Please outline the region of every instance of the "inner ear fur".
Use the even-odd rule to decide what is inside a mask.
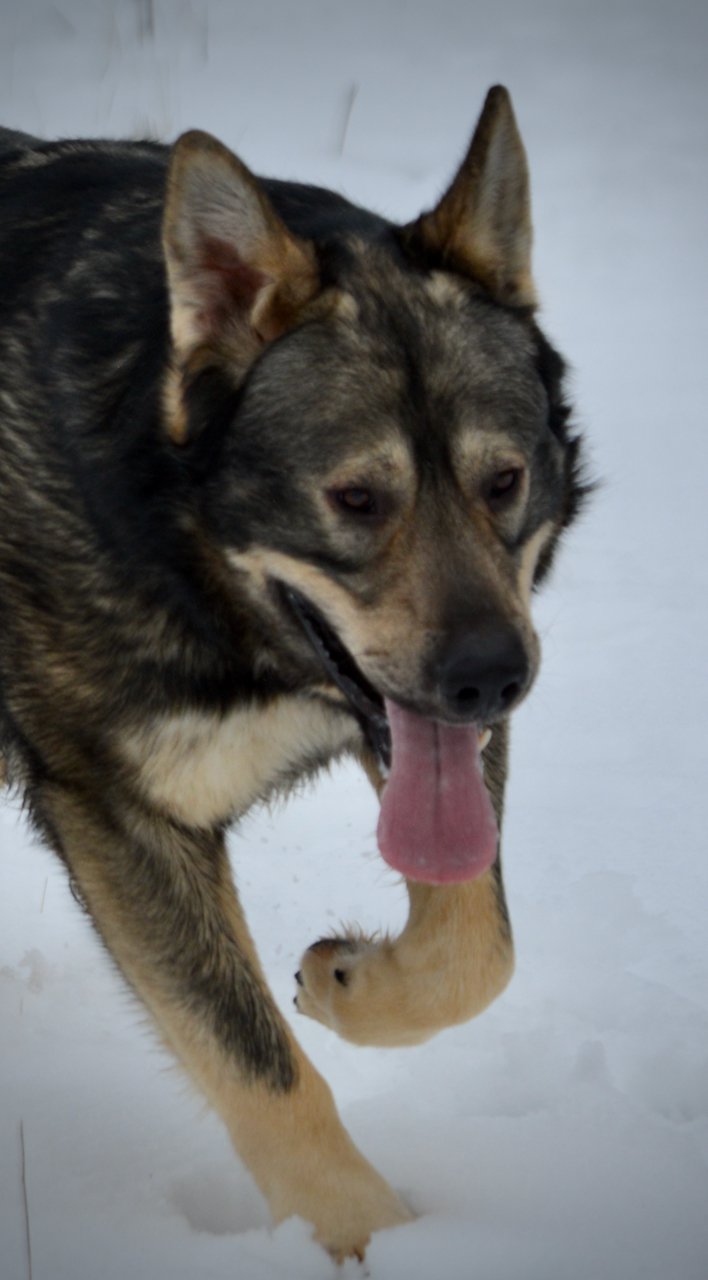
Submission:
[[[452,183],[434,209],[403,229],[404,237],[445,266],[469,275],[480,282],[496,300],[506,305],[522,307],[535,306],[536,297],[531,271],[532,232],[528,165],[508,91],[501,85],[489,90],[468,150]]]
[[[205,363],[205,349],[228,357],[229,363],[245,370],[261,349],[296,323],[300,311],[319,289],[318,271],[313,246],[292,235],[277,215],[260,183],[242,162],[213,136],[200,131],[190,131],[179,138],[171,151],[163,226],[163,245],[169,290],[171,335],[177,364],[183,368],[195,360]]]

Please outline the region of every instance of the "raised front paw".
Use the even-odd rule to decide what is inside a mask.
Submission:
[[[299,988],[294,1002],[298,1011],[330,1027],[345,1039],[359,1044],[396,1045],[412,1044],[428,1038],[438,1027],[430,1028],[424,1007],[426,1003],[425,982],[417,992],[416,983],[401,969],[394,942],[385,938],[380,940],[351,935],[319,939],[305,953],[295,977]]]
[[[480,1013],[506,986],[513,970],[513,948],[508,922],[500,907],[493,875],[488,874],[467,885],[442,888],[409,885],[412,901],[411,919],[399,937],[370,938],[354,933],[319,940],[304,954],[296,979],[299,987],[295,1002],[299,1011],[327,1025],[344,1038],[355,1043],[397,1047],[422,1042],[444,1028],[464,1022]]]

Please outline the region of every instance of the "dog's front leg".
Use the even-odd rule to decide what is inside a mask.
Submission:
[[[38,808],[104,941],[133,988],[150,1010],[161,1034],[226,1123],[236,1148],[268,1200],[276,1222],[296,1213],[313,1224],[316,1238],[337,1257],[362,1254],[372,1231],[406,1221],[410,1217],[392,1190],[357,1150],[338,1118],[330,1090],[299,1047],[268,991],[232,882],[223,839],[219,834],[191,831],[123,802],[104,818],[71,790],[55,786],[44,789]]]
[[[344,1038],[360,1044],[401,1045],[424,1041],[443,1028],[469,1020],[484,1009],[505,988],[513,971],[513,946],[499,859],[492,868],[475,880],[451,886],[433,886],[407,880],[410,916],[399,937],[368,938],[355,933],[319,940],[303,955],[299,972],[296,1004],[300,1011],[332,1027]],[[507,755],[507,726],[497,726],[485,754],[485,776],[501,826]]]

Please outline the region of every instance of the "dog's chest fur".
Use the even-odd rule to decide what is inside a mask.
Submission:
[[[122,759],[138,773],[139,785],[145,797],[178,820],[192,826],[207,828],[245,813],[250,806],[280,788],[287,787],[299,775],[354,746],[360,734],[352,718],[315,699],[282,696],[264,705],[241,706],[223,715],[193,711],[172,715],[122,737]]]

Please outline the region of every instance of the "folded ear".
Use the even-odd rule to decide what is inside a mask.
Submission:
[[[273,340],[296,322],[299,312],[320,287],[313,247],[291,235],[274,210],[257,178],[223,145],[207,133],[191,131],[179,137],[171,153],[163,228],[163,242],[170,298],[171,333],[178,362],[184,363],[198,348],[224,352],[232,362],[246,369],[265,343]]]
[[[425,250],[433,253],[446,264],[478,279],[497,300],[508,305],[531,306],[536,302],[531,272],[531,226],[529,180],[525,151],[518,131],[508,91],[500,85],[489,90],[468,151],[452,184],[434,209],[404,229],[404,233]]]

